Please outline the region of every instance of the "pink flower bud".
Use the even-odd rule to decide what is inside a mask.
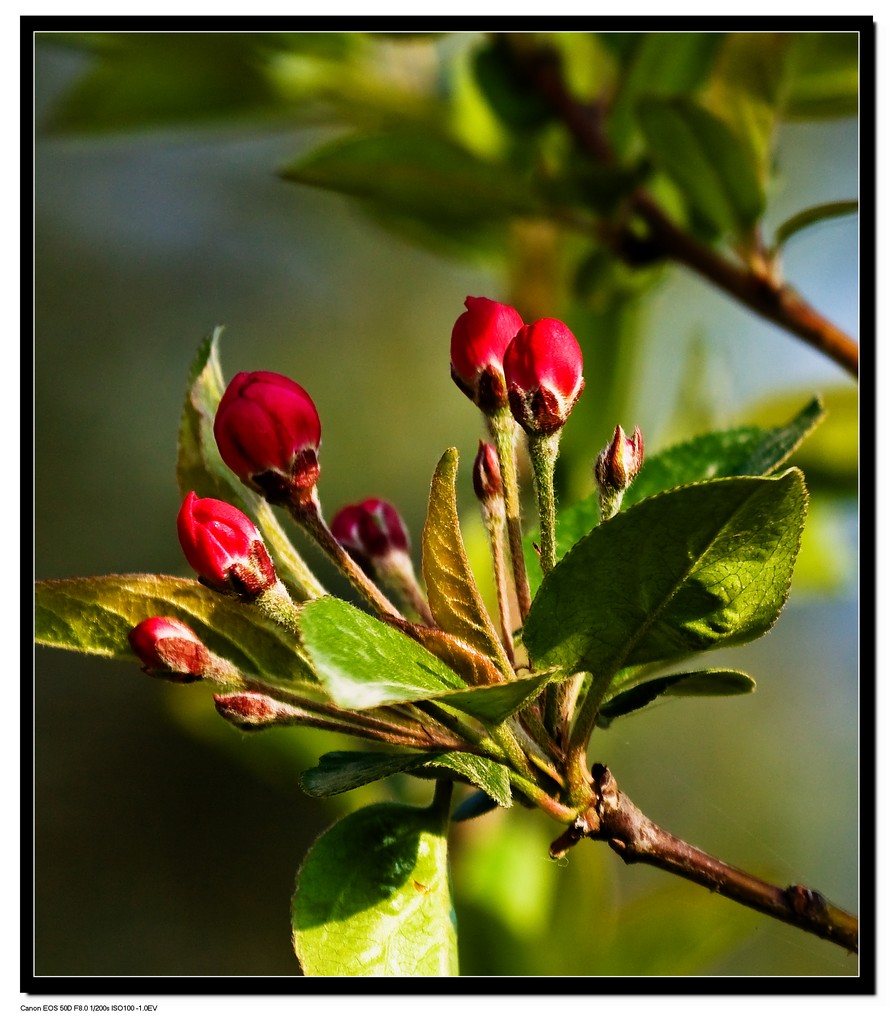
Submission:
[[[547,318],[521,328],[505,352],[504,367],[510,407],[515,418],[529,434],[547,434],[559,429],[566,421],[584,386],[582,374],[582,353],[574,335],[564,323],[555,319]]]
[[[596,483],[601,491],[624,491],[631,484],[641,467],[644,457],[644,445],[641,432],[638,425],[630,438],[625,435],[622,427],[618,424],[611,442],[602,451],[597,458],[594,469]]]
[[[277,581],[275,570],[262,538],[254,523],[238,509],[228,503],[212,498],[199,499],[193,491],[185,498],[178,515],[177,526],[180,543],[188,561],[203,583],[216,590],[236,593],[243,597],[254,597],[273,586]]]
[[[515,309],[486,298],[468,296],[465,301],[467,311],[459,316],[452,330],[451,343],[451,372],[454,382],[483,412],[490,414],[507,404],[506,385],[502,364],[506,348],[523,325],[523,320]]]
[[[362,565],[374,566],[398,552],[407,553],[409,549],[409,540],[406,527],[394,506],[380,498],[369,498],[359,503],[345,506],[334,516],[331,526],[332,533],[341,545]]]
[[[238,373],[229,384],[219,404],[214,423],[214,434],[222,459],[244,483],[263,494],[272,503],[283,503],[297,490],[308,490],[314,487],[319,475],[317,454],[321,435],[319,416],[312,400],[305,390],[284,375],[266,371]]]
[[[207,648],[192,630],[178,619],[163,617],[153,617],[139,623],[128,635],[130,646],[143,662],[145,673],[178,682],[191,682],[201,678],[206,672],[210,664],[211,656]]]
[[[503,487],[497,452],[495,446],[484,441],[480,441],[477,455],[473,467],[472,476],[474,491],[479,501],[483,503],[489,503],[495,500],[501,501],[503,497]]]

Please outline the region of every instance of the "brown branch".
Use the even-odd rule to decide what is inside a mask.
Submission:
[[[552,857],[559,857],[583,837],[604,841],[627,863],[647,863],[696,883],[737,902],[835,943],[853,952],[858,952],[858,918],[828,902],[819,892],[797,885],[780,888],[725,863],[673,835],[651,821],[619,788],[610,770],[597,763],[593,768],[593,791],[596,802],[552,846]]]
[[[669,258],[689,268],[765,319],[787,330],[830,358],[858,378],[859,348],[855,341],[811,306],[789,286],[775,280],[759,268],[736,263],[688,234],[670,220],[646,190],[640,188],[632,196],[631,211],[637,213],[649,230],[648,238],[634,240],[637,245],[646,247],[650,258]],[[523,38],[507,37],[517,62],[531,83],[548,101],[567,126],[579,149],[600,165],[608,167],[616,164],[616,159],[601,128],[599,109],[583,105],[571,95],[563,80],[556,56],[551,50],[532,46]],[[628,255],[629,234],[619,233],[610,239],[617,254],[622,257]]]

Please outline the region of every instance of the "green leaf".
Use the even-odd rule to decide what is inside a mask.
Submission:
[[[422,538],[422,568],[429,604],[436,623],[445,631],[465,641],[509,672],[503,649],[479,592],[469,564],[461,532],[456,502],[455,486],[459,458],[457,449],[451,447],[443,454],[433,477]]]
[[[430,760],[430,754],[393,753],[345,751],[333,751],[322,755],[318,765],[303,772],[301,778],[301,786],[308,795],[319,798],[334,796],[425,764]]]
[[[495,800],[498,805],[508,809],[512,804],[512,798],[509,772],[505,766],[480,756],[465,752],[447,752],[428,761],[428,767],[434,769],[436,774],[444,769],[449,776],[455,776],[477,787]]]
[[[437,224],[500,221],[515,215],[537,213],[540,204],[524,181],[506,167],[486,162],[450,141],[433,134],[405,130],[381,135],[353,135],[330,142],[281,170],[281,176],[290,181],[331,190],[366,200],[383,209]]]
[[[218,326],[201,344],[189,372],[185,400],[179,429],[177,471],[178,483],[182,497],[193,490],[201,497],[213,497],[238,507],[255,522],[263,535],[278,574],[296,599],[303,600],[320,596],[324,591],[307,567],[281,527],[270,505],[258,495],[244,487],[226,466],[218,451],[213,433],[214,417],[224,390],[224,382],[219,360],[219,341],[223,328]]]
[[[453,691],[463,689],[465,684],[451,669],[414,640],[340,599],[324,597],[303,605],[299,612],[299,628],[303,642],[334,703],[340,707],[357,710],[389,704],[428,699],[441,699]]]
[[[859,110],[859,51],[861,34],[856,32],[797,33],[794,43],[794,72],[785,106],[785,117],[790,118],[814,118],[856,116]]]
[[[544,580],[533,603],[522,635],[534,664],[561,666],[570,672],[588,670],[598,679],[610,678],[623,667],[682,657],[694,652],[747,642],[765,633],[775,623],[787,596],[806,512],[807,496],[801,472],[793,468],[778,478],[737,477],[703,482],[656,495],[601,524],[584,537]]]
[[[281,101],[265,73],[267,33],[102,33],[95,58],[86,71],[62,97],[51,114],[47,127],[57,131],[115,131],[191,125],[195,122],[253,116],[280,108]]]
[[[791,54],[796,38],[793,33],[753,32],[727,34],[720,49],[710,82],[707,99],[709,107],[747,142],[756,159],[761,179],[765,184],[772,169],[772,144],[790,74]]]
[[[35,639],[45,645],[107,657],[136,658],[127,640],[129,632],[142,620],[156,616],[175,617],[193,629],[214,653],[229,660],[250,677],[265,679],[293,692],[319,698],[321,689],[309,681],[314,678],[310,665],[300,651],[297,641],[251,605],[218,594],[195,581],[168,576],[135,574],[42,581],[36,584]]]
[[[707,75],[723,37],[721,33],[603,33],[598,36],[602,42],[617,51],[621,61],[619,84],[611,106],[608,129],[615,146],[623,155],[629,155],[634,134],[636,107],[643,97],[665,97],[689,94],[697,88]]]
[[[300,869],[292,909],[294,948],[306,976],[367,977],[449,976],[458,974],[457,938],[448,875],[447,841],[440,815],[431,809],[418,809],[392,804],[379,804],[361,809],[337,822],[315,842]]]
[[[705,434],[646,456],[642,469],[624,496],[623,506],[628,508],[645,498],[672,488],[704,480],[725,477],[766,475],[779,468],[813,432],[826,415],[823,401],[817,395],[788,422],[777,427],[767,428],[749,426]],[[559,511],[556,527],[556,546],[559,559],[599,521],[598,496],[594,493]],[[539,537],[531,532],[525,540],[525,559],[533,588],[537,587],[542,578],[539,562],[532,547]]]
[[[706,670],[676,674],[649,680],[631,687],[613,697],[602,706],[599,712],[600,724],[607,726],[615,718],[641,709],[660,697],[705,696],[725,696],[749,693],[755,689],[755,681],[743,672],[721,669]]]
[[[778,250],[794,235],[814,225],[830,219],[858,214],[859,205],[857,200],[842,201],[823,203],[803,210],[793,215],[781,224],[776,230],[774,240],[774,250]]]
[[[777,470],[825,418],[825,409],[821,398],[816,396],[788,422],[773,428],[745,427],[706,434],[663,450],[652,457],[647,456],[640,472],[626,494],[625,505],[631,505],[659,492],[685,484],[721,477],[748,476],[762,476]]]
[[[301,781],[302,786],[309,795],[316,797],[329,797],[360,787],[401,772],[429,777],[440,773],[466,781],[490,795],[500,806],[509,807],[512,802],[509,775],[506,767],[476,755],[460,752],[452,752],[433,756],[429,753],[396,753],[335,751],[323,755],[317,766],[304,772]]]
[[[445,697],[438,698],[440,702],[460,710],[489,725],[496,725],[530,703],[556,676],[551,670],[524,676],[498,684],[469,688]]]
[[[645,99],[638,108],[640,122],[653,163],[669,176],[682,193],[692,210],[719,235],[744,236],[756,224],[765,207],[765,197],[755,156],[738,135],[720,119],[687,98]]]

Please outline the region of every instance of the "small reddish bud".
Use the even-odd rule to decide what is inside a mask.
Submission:
[[[475,493],[479,501],[485,504],[491,503],[495,500],[501,501],[503,497],[503,486],[497,452],[495,446],[480,440],[478,452],[473,465],[472,478]]]
[[[601,491],[611,490],[622,491],[628,488],[640,470],[644,457],[644,445],[641,432],[638,425],[630,438],[626,436],[621,426],[617,425],[612,440],[598,456],[594,468],[596,484]]]
[[[507,404],[506,383],[502,364],[506,348],[523,325],[523,320],[514,308],[486,298],[468,296],[465,301],[466,312],[459,316],[452,330],[451,343],[451,375],[458,387],[486,414],[490,414]]]
[[[555,319],[547,318],[521,328],[505,352],[504,367],[509,402],[513,416],[529,434],[550,434],[564,425],[584,386],[581,350],[573,334],[565,324]]]
[[[229,384],[219,404],[214,423],[214,435],[223,461],[245,483],[274,503],[285,503],[296,490],[307,491],[314,487],[319,476],[318,451],[321,434],[320,420],[313,401],[304,389],[287,377],[273,372],[258,371],[238,373]]]
[[[359,503],[345,506],[334,516],[331,526],[332,533],[338,541],[360,564],[374,566],[397,552],[408,553],[409,541],[407,529],[397,510],[387,501],[377,498],[369,498]]]
[[[176,619],[164,617],[153,617],[139,623],[129,634],[128,639],[132,649],[142,661],[147,674],[179,682],[192,682],[203,677],[209,667],[211,659],[210,652],[198,637],[188,626]]]
[[[204,584],[216,590],[236,593],[243,597],[252,598],[273,586],[277,581],[275,570],[260,533],[252,521],[238,509],[228,503],[212,498],[199,499],[193,491],[185,498],[178,515],[177,526],[180,543],[188,562]]]
[[[302,720],[306,715],[299,709],[278,701],[262,693],[246,691],[228,694],[219,694],[214,696],[215,708],[222,717],[237,727],[247,730],[262,729],[276,724]]]

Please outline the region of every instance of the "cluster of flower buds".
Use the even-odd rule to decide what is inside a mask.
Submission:
[[[321,436],[321,425],[315,405],[305,390],[289,378],[272,371],[239,372],[229,384],[219,404],[214,423],[214,435],[222,458],[229,468],[247,485],[275,504],[288,503],[296,494],[313,492],[319,476],[318,452]]]
[[[139,623],[129,634],[128,638],[131,648],[143,663],[144,670],[147,674],[172,681],[185,683],[197,681],[205,676],[211,664],[212,657],[208,649],[196,634],[186,625],[177,619],[165,617],[153,617]]]
[[[223,501],[211,498],[200,499],[191,491],[182,504],[177,521],[179,540],[187,560],[202,582],[213,589],[251,599],[268,590],[277,583],[277,575],[260,533],[252,521],[238,509]]]
[[[524,324],[522,318],[514,308],[486,298],[468,296],[465,301],[466,312],[460,315],[453,328],[451,339],[451,375],[458,387],[486,414],[490,414],[507,404],[507,390],[503,361],[506,350]]]
[[[464,393],[488,416],[509,404],[514,417],[529,434],[550,434],[564,425],[583,388],[582,353],[573,333],[560,320],[545,318],[527,326],[514,308],[485,298],[468,297],[465,303],[467,310],[456,321],[451,336],[451,370],[453,379]]]

